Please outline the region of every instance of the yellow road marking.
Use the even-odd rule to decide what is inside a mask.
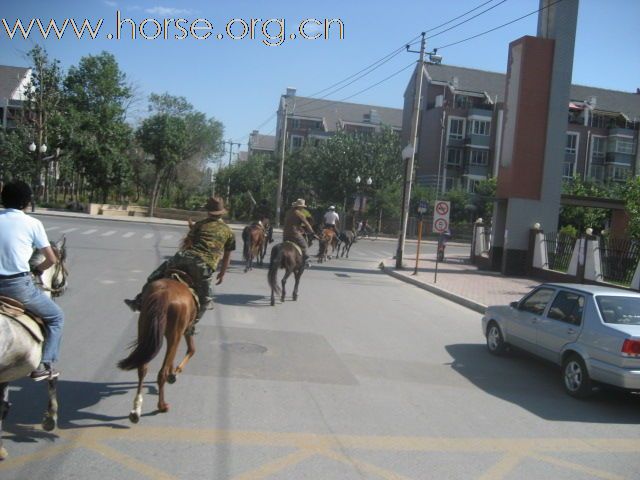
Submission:
[[[602,478],[608,480],[624,480],[624,477],[608,472],[588,467],[546,455],[536,454],[532,454],[531,457],[539,460],[545,462],[562,467],[567,469],[585,473],[595,477]]]
[[[115,449],[105,445],[94,442],[90,442],[83,445],[82,447],[95,451],[116,462],[132,470],[148,477],[154,480],[177,480],[177,478],[137,460]]]
[[[233,480],[257,480],[265,478],[271,475],[275,474],[288,467],[293,466],[308,458],[315,456],[317,452],[313,450],[299,450],[290,454],[263,465],[249,472],[246,472],[233,478]]]
[[[248,431],[232,431],[213,429],[163,428],[137,425],[129,429],[116,429],[100,426],[76,429],[64,429],[56,432],[64,444],[60,445],[46,446],[38,452],[15,458],[11,457],[0,463],[0,471],[18,468],[28,463],[47,459],[75,448],[85,448],[93,450],[126,467],[153,479],[174,480],[173,476],[141,462],[114,448],[104,445],[106,441],[122,440],[146,442],[174,442],[252,446],[286,447],[296,449],[293,453],[277,459],[239,476],[235,480],[257,479],[266,477],[313,456],[318,455],[351,465],[386,480],[406,480],[401,475],[341,453],[345,450],[361,451],[414,452],[502,453],[500,460],[478,478],[482,480],[504,478],[525,458],[530,458],[574,471],[578,471],[609,480],[620,480],[621,476],[549,456],[544,453],[640,453],[640,439],[524,438],[450,438],[389,436],[325,435],[321,434]]]
[[[477,480],[501,480],[515,468],[527,455],[527,453],[511,451],[506,454],[499,462],[495,464]]]

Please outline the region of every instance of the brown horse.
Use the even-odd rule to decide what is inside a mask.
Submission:
[[[266,230],[262,225],[255,223],[254,224],[247,226],[243,229],[242,236],[244,244],[243,249],[243,257],[246,263],[244,272],[246,272],[253,269],[253,264],[254,258],[257,258],[259,266],[262,266],[264,256],[262,253],[264,244],[266,243]]]
[[[338,238],[335,231],[331,228],[324,228],[320,237],[319,243],[318,262],[321,263],[326,260],[331,259],[333,254],[336,249],[338,245]],[[329,254],[329,249],[331,246],[331,254]]]
[[[124,370],[138,369],[138,386],[132,410],[129,415],[130,422],[137,423],[140,419],[142,407],[142,385],[148,369],[149,362],[156,357],[162,347],[164,337],[168,343],[162,366],[156,377],[159,389],[158,410],[163,413],[169,411],[169,404],[165,402],[164,389],[165,382],[174,383],[177,375],[183,371],[187,363],[195,353],[195,343],[192,335],[187,335],[188,330],[195,320],[198,308],[190,289],[184,283],[172,278],[165,278],[153,282],[145,287],[142,299],[142,306],[138,321],[138,336],[132,346],[133,350],[128,357],[118,362],[118,367]],[[187,348],[186,355],[176,369],[174,363],[181,337],[185,337]],[[182,242],[183,249],[191,243],[189,234]],[[189,221],[190,229],[194,224]]]
[[[305,263],[303,260],[302,252],[298,246],[292,242],[286,241],[285,242],[277,244],[272,248],[268,276],[268,280],[271,290],[271,305],[275,306],[275,294],[281,294],[281,301],[284,302],[286,293],[285,285],[288,278],[293,272],[295,279],[295,284],[292,298],[295,302],[298,297],[298,290],[300,279],[304,271]],[[281,281],[281,289],[277,284],[277,273],[279,268],[285,269],[285,274]]]

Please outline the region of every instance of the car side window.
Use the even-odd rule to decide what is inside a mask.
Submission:
[[[584,296],[568,291],[559,291],[550,308],[547,317],[575,325],[580,325],[582,320],[582,316],[585,304],[585,300]]]
[[[526,298],[520,305],[520,310],[526,311],[538,315],[542,315],[547,305],[553,297],[555,293],[555,290],[548,288],[539,288]]]

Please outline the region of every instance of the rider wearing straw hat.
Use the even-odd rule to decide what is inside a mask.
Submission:
[[[180,250],[172,257],[160,265],[147,279],[147,284],[165,277],[168,269],[184,271],[193,281],[193,287],[199,298],[200,307],[197,316],[197,320],[201,318],[206,310],[212,308],[212,295],[210,280],[222,258],[222,265],[217,276],[216,285],[221,283],[230,262],[230,254],[236,247],[234,234],[221,218],[225,211],[223,199],[218,197],[210,197],[205,206],[208,213],[208,217],[195,223],[190,230],[185,243],[186,247]],[[133,300],[125,299],[124,302],[134,311],[139,311],[141,307],[142,293],[139,293]]]
[[[298,199],[292,203],[292,208],[285,214],[283,232],[283,240],[292,242],[299,246],[302,252],[305,263],[308,263],[308,256],[306,252],[308,246],[303,234],[306,232],[313,234],[313,229],[303,211],[306,209],[306,204],[304,199]]]

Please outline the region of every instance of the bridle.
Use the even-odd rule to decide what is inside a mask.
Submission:
[[[54,264],[53,269],[52,282],[51,287],[46,286],[42,280],[41,275],[35,275],[35,283],[44,291],[50,292],[53,297],[59,296],[66,289],[68,272],[64,264],[66,257],[66,249],[63,245],[62,249],[58,249],[56,246],[52,245],[52,248],[58,259],[58,261]],[[61,276],[60,280],[57,279]]]

